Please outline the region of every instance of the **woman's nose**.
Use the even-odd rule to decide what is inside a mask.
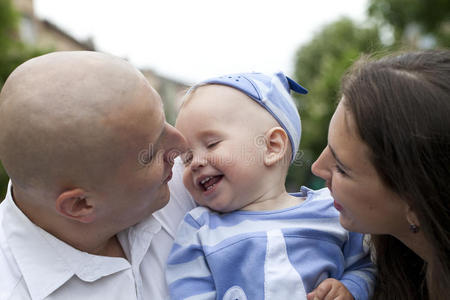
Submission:
[[[312,173],[317,176],[323,178],[321,179],[328,180],[331,176],[331,170],[329,166],[330,159],[331,155],[329,152],[330,152],[328,148],[325,148],[317,160],[312,164],[311,169]]]

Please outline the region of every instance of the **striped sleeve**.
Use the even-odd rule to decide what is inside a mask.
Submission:
[[[344,246],[343,251],[345,258],[345,268],[343,276],[340,280],[352,294],[355,300],[371,299],[375,282],[376,271],[375,267],[371,261],[369,249],[365,244],[364,235],[359,233],[349,232],[349,238]]]
[[[170,299],[183,299],[198,300],[215,299],[216,295],[214,282],[204,254],[199,236],[199,231],[201,227],[191,214],[188,213],[179,227],[176,236],[174,244],[168,258],[166,273],[166,278],[170,295]]]

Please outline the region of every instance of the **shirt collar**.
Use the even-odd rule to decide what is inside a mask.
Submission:
[[[133,226],[119,233],[117,236],[133,266],[139,266],[148,250],[152,241],[154,236],[162,229],[160,222],[152,215]]]
[[[8,187],[7,194],[4,201],[5,209],[5,213],[2,225],[5,231],[6,238],[30,292],[32,299],[42,299],[46,297],[75,275],[84,281],[91,282],[108,275],[130,268],[130,264],[125,259],[121,258],[108,257],[95,255],[80,251],[53,236],[30,221],[15,204],[12,198],[11,191],[11,182]]]

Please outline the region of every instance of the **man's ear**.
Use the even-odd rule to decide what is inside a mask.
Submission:
[[[266,152],[264,156],[264,164],[267,166],[271,166],[283,159],[285,155],[288,150],[289,144],[289,139],[285,131],[280,127],[274,127],[269,130],[265,133],[266,148]]]
[[[56,200],[56,209],[58,213],[70,219],[83,223],[92,223],[95,219],[95,211],[94,206],[91,202],[87,197],[86,193],[83,189],[79,188],[75,188],[70,190],[67,190],[61,193]]]

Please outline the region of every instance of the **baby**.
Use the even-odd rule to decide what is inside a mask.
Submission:
[[[308,93],[304,88],[280,72],[270,76],[259,73],[234,74],[206,80],[196,85],[187,93],[175,125],[187,138],[190,150],[182,156],[185,166],[183,182],[199,206],[188,213],[180,226],[168,261],[166,277],[172,299],[307,299],[321,299],[325,297],[344,299],[369,299],[374,281],[374,269],[367,250],[363,245],[363,235],[346,231],[339,223],[339,213],[333,206],[333,200],[327,188],[316,191],[303,187],[298,193],[290,194],[286,192],[285,181],[290,163],[294,161],[300,141],[301,127],[298,111],[290,95],[290,90],[303,94]]]

